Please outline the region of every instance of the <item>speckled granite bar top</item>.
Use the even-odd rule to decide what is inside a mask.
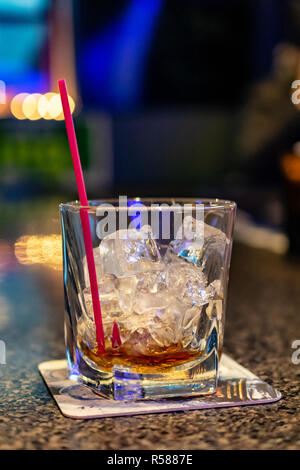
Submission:
[[[0,367],[0,449],[273,449],[300,449],[300,365],[293,365],[291,361],[291,343],[300,337],[300,265],[280,256],[236,244],[233,253],[225,336],[225,352],[282,392],[284,398],[275,404],[236,408],[202,410],[113,418],[89,421],[67,419],[61,415],[37,370],[37,364],[42,361],[64,357],[63,328],[63,293],[61,272],[20,266],[18,269],[6,272],[1,276],[0,289],[1,312],[0,319],[0,339],[5,340],[7,351],[7,364]]]

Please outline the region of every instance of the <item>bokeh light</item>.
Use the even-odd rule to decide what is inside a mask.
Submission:
[[[22,119],[37,120],[42,118],[46,120],[52,120],[50,119],[60,120],[64,119],[60,95],[57,93],[49,92],[44,94],[35,93],[31,94],[25,93],[20,93],[13,98],[10,105],[11,113],[18,119]],[[72,97],[69,94],[69,100],[71,112],[73,113],[75,108],[75,103]]]
[[[38,104],[38,111],[42,118],[46,119],[47,120],[52,119],[52,118],[49,112],[48,113],[49,103],[52,97],[54,97],[56,94],[52,92],[48,92],[40,97]]]
[[[26,116],[24,115],[23,108],[23,104],[24,100],[30,95],[27,93],[20,93],[13,98],[10,105],[12,114],[18,119],[26,119]]]
[[[41,116],[39,112],[38,111],[38,102],[42,95],[37,93],[36,93],[28,95],[28,96],[24,99],[22,108],[24,116],[27,118],[31,120],[37,120],[41,118]]]
[[[59,95],[56,96],[56,100],[57,102],[57,97],[59,101],[59,105],[56,103],[56,109],[59,109],[59,114],[54,118],[57,120],[63,120],[64,118],[61,102],[60,97]],[[75,108],[75,103],[73,99],[70,95],[68,95],[70,108],[71,109],[71,113],[73,113]],[[51,101],[55,100],[54,99],[53,97]]]
[[[62,264],[61,241],[61,235],[56,234],[46,236],[42,235],[28,236],[21,236],[16,242],[14,248],[15,255],[19,263],[24,265],[43,264],[55,270],[62,270]]]

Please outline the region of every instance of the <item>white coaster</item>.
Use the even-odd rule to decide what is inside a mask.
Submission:
[[[220,363],[220,374],[218,390],[216,394],[196,397],[183,398],[120,402],[100,397],[87,387],[79,384],[68,378],[66,359],[40,363],[38,368],[63,415],[70,418],[87,419],[116,416],[155,413],[179,411],[248,405],[253,405],[276,402],[281,399],[281,393],[240,365],[228,356],[223,354]]]

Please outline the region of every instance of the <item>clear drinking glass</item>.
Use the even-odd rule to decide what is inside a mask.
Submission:
[[[215,199],[129,199],[123,197],[122,203],[118,200],[91,200],[88,207],[82,207],[78,201],[60,205],[63,242],[65,310],[65,335],[69,375],[73,379],[85,384],[101,395],[119,400],[142,399],[209,394],[216,392],[218,376],[218,366],[222,349],[228,279],[232,242],[232,235],[236,206],[234,202]],[[81,225],[80,211],[87,211],[89,216],[105,339],[105,353],[98,352],[90,284]],[[112,331],[114,323],[118,325],[121,341],[120,345],[112,344]]]

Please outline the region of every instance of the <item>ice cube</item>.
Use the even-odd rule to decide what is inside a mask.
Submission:
[[[100,294],[100,297],[111,293],[115,294],[116,288],[118,284],[118,281],[116,277],[112,274],[106,274],[98,279],[98,286]]]
[[[183,261],[187,261],[191,263],[197,263],[200,254],[203,246],[203,236],[199,236],[197,239],[197,234],[201,233],[203,235],[204,230],[204,226],[203,222],[197,221],[190,216],[185,216],[183,223],[179,229],[174,240],[170,242],[165,255],[164,260],[168,263],[176,263]]]
[[[149,331],[145,328],[140,328],[134,331],[133,331],[127,339],[123,344],[122,349],[124,353],[130,356],[138,356],[142,355],[151,356],[161,351],[161,346],[154,340]]]
[[[160,311],[160,314],[157,314],[153,321],[149,325],[149,331],[152,337],[160,347],[167,347],[174,346],[178,345],[181,339],[182,333],[182,325],[185,312],[187,306],[172,296],[169,300],[168,306],[164,309]]]
[[[117,293],[121,310],[127,315],[132,313],[135,296],[136,287],[138,282],[136,277],[132,276],[133,277],[127,277],[118,279],[116,283],[117,289]]]
[[[118,325],[122,344],[129,339],[131,332],[128,328],[128,326],[124,320],[123,316],[120,312],[116,313],[116,312],[112,315],[104,314],[102,320],[103,318],[103,324],[104,334],[105,338],[109,340],[112,334],[114,320],[115,322],[116,320]],[[84,314],[78,321],[77,326],[77,334],[82,340],[89,348],[93,349],[97,348],[96,331],[94,319],[89,317]]]
[[[188,234],[189,238],[177,239],[173,240],[169,245],[165,257],[165,261],[168,263],[172,263],[180,261],[185,261],[195,265],[201,267],[206,276],[209,283],[210,283],[216,279],[222,278],[222,274],[224,261],[224,255],[226,246],[229,242],[225,234],[220,230],[205,223],[203,224],[204,232],[204,240],[202,245],[202,241],[197,238],[197,230],[194,234],[189,231],[185,230]],[[201,222],[195,220],[191,221],[187,216],[187,220],[186,224],[200,224]],[[182,229],[177,232],[179,236],[182,230]]]
[[[120,280],[119,280],[113,275],[106,275],[102,278],[100,278],[99,290],[99,294],[104,332],[105,337],[109,339],[112,334],[112,330],[114,322],[117,321],[122,342],[126,341],[130,334],[128,319],[132,311],[126,302],[121,297],[125,290],[124,285],[124,279],[121,280],[122,285],[120,290],[118,290]],[[83,314],[78,323],[78,333],[85,341],[88,346],[90,344],[96,347],[96,332],[94,320],[93,308],[91,291],[90,287],[83,290],[83,299],[79,296],[81,302]],[[130,278],[131,284],[134,279]]]
[[[194,266],[187,263],[183,263],[179,264],[170,264],[167,273],[167,282],[169,290],[180,299],[191,306],[195,305],[200,306],[206,304],[214,294],[214,290],[207,288],[207,281],[206,277],[200,268]]]
[[[100,262],[100,254],[99,247],[95,247],[93,250],[95,264],[97,280],[98,279],[103,275]],[[83,263],[83,267],[85,284],[86,287],[90,287],[90,281],[86,256],[84,256],[82,263]]]
[[[206,346],[207,333],[211,322],[206,312],[208,304],[198,307],[194,306],[186,311],[185,317],[183,322],[184,324],[182,338],[182,344],[184,348],[190,348],[200,350],[204,350]]]
[[[119,258],[117,250],[117,246],[116,244],[117,240],[110,239],[107,237],[101,241],[99,248],[99,271],[104,274],[113,274],[118,277],[121,275],[121,271],[119,263]]]
[[[178,328],[174,329],[172,324],[157,325],[153,324],[152,326],[151,324],[150,334],[155,343],[162,348],[166,348],[170,347],[175,346],[178,344],[179,335],[178,334]]]
[[[160,254],[153,236],[152,230],[150,226],[144,226],[139,230],[134,229],[126,230],[121,230],[109,235],[103,239],[100,245],[100,259],[101,269],[103,273],[109,273],[114,274],[118,277],[134,275],[134,274],[160,268]]]
[[[183,347],[185,348],[189,346],[193,341],[193,339],[195,336],[197,332],[199,322],[202,311],[202,307],[196,307],[194,306],[186,310],[183,321],[182,342]]]
[[[167,289],[166,274],[165,270],[153,270],[144,273],[140,273],[136,275],[137,281],[137,290],[140,292],[156,293],[163,290]]]
[[[120,307],[116,289],[116,279],[114,275],[106,275],[99,278],[98,290],[100,302],[103,321],[105,320],[107,316],[112,317],[119,316],[120,312]],[[90,319],[94,319],[93,310],[93,305],[92,301],[91,288],[89,287],[84,289],[82,295],[83,299],[79,296],[84,311]]]
[[[183,222],[176,235],[176,240],[184,239],[194,243],[193,246],[195,248],[201,249],[203,245],[204,237],[204,221],[195,219],[191,216],[184,216]]]
[[[154,309],[159,310],[166,308],[170,300],[167,294],[157,292],[156,294],[144,292],[137,292],[134,303],[134,311],[140,314],[150,311]]]

